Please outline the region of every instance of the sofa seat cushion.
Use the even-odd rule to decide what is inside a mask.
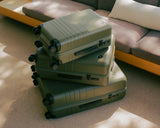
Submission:
[[[137,56],[155,63],[160,64],[160,32],[158,31],[150,31],[149,34],[148,32],[146,36],[145,34],[145,37],[138,41],[135,47],[135,48],[132,49],[132,51],[133,55]]]
[[[25,14],[31,17],[42,21],[46,21],[56,18],[71,14],[71,13],[87,9],[91,9],[94,10],[94,8],[90,6],[80,3],[69,0],[51,0],[53,1],[49,0],[44,0],[46,1],[36,1],[25,4],[22,9],[24,13]]]
[[[129,53],[131,52],[131,48],[135,46],[136,42],[142,38],[148,31],[148,29],[146,29],[140,26],[133,24],[130,23],[125,21],[119,20],[113,18],[107,17],[109,14],[109,12],[104,10],[96,10],[97,13],[102,16],[106,17],[106,20],[111,24],[112,28],[112,32],[115,36],[116,40],[116,49],[120,50],[124,52]]]

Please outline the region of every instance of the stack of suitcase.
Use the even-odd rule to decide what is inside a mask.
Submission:
[[[81,11],[72,14],[46,22],[40,25],[34,29],[34,33],[37,34],[39,39],[34,43],[37,47],[36,53],[29,56],[28,60],[35,63],[35,65],[32,65],[31,68],[33,72],[32,76],[34,85],[39,87],[41,93],[43,98],[43,103],[46,107],[48,111],[45,115],[47,119],[51,118],[60,117],[81,111],[105,104],[123,98],[126,92],[126,78],[124,74],[118,66],[114,60],[115,43],[115,39],[111,32],[111,26],[107,23],[105,19],[97,14],[93,11],[89,9]]]

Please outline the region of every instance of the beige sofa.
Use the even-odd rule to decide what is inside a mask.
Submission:
[[[116,38],[116,48],[115,55],[116,59],[120,60],[127,63],[155,74],[160,76],[160,34],[159,30],[156,30],[145,27],[122,19],[110,17],[110,11],[111,13],[115,4],[115,0],[73,0],[75,1],[67,0],[34,0],[33,2],[27,1],[26,1],[20,6],[14,10],[9,9],[5,6],[1,6],[0,9],[0,14],[4,15],[24,23],[29,25],[32,26],[36,26],[46,21],[66,15],[78,11],[90,8],[96,12],[100,15],[106,17],[106,20],[110,23],[112,27],[112,31]],[[159,1],[157,0],[135,0],[137,5],[137,3],[141,3],[141,5],[149,5],[157,7],[159,6]],[[29,2],[28,4],[24,4],[25,2]]]

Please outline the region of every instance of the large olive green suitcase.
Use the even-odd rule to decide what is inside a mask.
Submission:
[[[102,49],[101,50],[91,54],[75,60],[61,65],[58,67],[53,66],[55,62],[51,59],[50,58],[45,52],[42,47],[37,50],[35,54],[32,54],[29,58],[30,61],[35,61],[36,66],[32,66],[32,69],[35,70],[35,68],[38,69],[42,69],[55,70],[67,72],[74,72],[85,73],[103,75],[107,75],[110,69],[112,64],[114,61],[115,42],[115,39],[113,35],[112,34],[111,42],[110,46],[106,48]]]
[[[92,53],[98,50],[106,47],[110,45],[111,33],[111,27],[107,21],[102,17],[97,14],[97,13],[90,9],[85,10],[73,13],[69,15],[52,20],[44,23],[40,25],[34,29],[34,32],[39,34],[39,38],[36,42],[35,40],[35,45],[38,47],[43,46],[45,50],[50,57],[55,60],[57,60],[55,64],[56,65],[64,64],[65,63],[76,59],[81,57]]]
[[[115,62],[112,72],[110,72],[108,85],[104,86],[96,86],[80,84],[76,83],[66,82],[55,81],[46,79],[37,78],[36,80],[41,93],[43,98],[43,103],[46,107],[48,111],[48,112],[45,113],[46,118],[59,117],[67,115],[81,111],[96,107],[110,102],[118,100],[124,97],[126,90],[126,78],[124,74]]]

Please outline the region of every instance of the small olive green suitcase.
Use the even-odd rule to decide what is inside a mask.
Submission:
[[[87,9],[85,10],[73,13],[69,15],[62,17],[43,23],[34,29],[34,33],[39,34],[39,38],[36,42],[35,40],[35,45],[38,47],[43,46],[45,50],[50,57],[51,58],[58,61],[53,65],[58,65],[66,63],[79,58],[86,55],[90,54],[96,51],[109,46],[110,45],[111,33],[111,27],[109,23],[102,17],[92,10],[91,9]]]
[[[41,93],[43,98],[43,103],[46,107],[48,111],[48,112],[45,113],[46,119],[60,117],[68,115],[74,113],[89,109],[118,100],[124,97],[126,92],[126,87],[127,89],[126,82],[127,80],[124,74],[121,70],[116,63],[115,63],[113,68],[109,76],[109,80],[108,84],[105,85],[107,86],[97,86],[87,85],[75,83],[67,82],[63,82],[45,79],[37,78],[36,80]]]

